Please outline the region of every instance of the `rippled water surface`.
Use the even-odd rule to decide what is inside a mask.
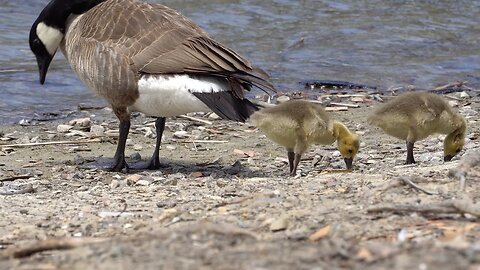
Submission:
[[[212,37],[234,49],[271,74],[274,84],[281,89],[295,89],[300,87],[299,81],[309,79],[345,80],[388,87],[394,85],[413,84],[424,88],[459,80],[469,81],[472,86],[480,86],[480,1],[394,0],[308,0],[276,0],[272,1],[256,0],[229,1],[213,0],[168,0],[148,2],[160,2],[182,12],[208,31]],[[0,122],[15,122],[23,118],[30,118],[37,112],[69,110],[81,103],[103,104],[102,100],[91,93],[75,76],[59,52],[49,71],[46,84],[42,86],[38,83],[38,73],[35,60],[28,46],[28,34],[32,23],[48,1],[42,0],[0,0]],[[287,49],[303,37],[304,45]]]

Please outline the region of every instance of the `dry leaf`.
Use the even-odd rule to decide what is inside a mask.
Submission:
[[[331,225],[326,225],[328,226],[323,227],[313,234],[309,236],[309,240],[312,241],[317,241],[329,235],[331,231]]]
[[[371,261],[372,259],[372,255],[371,253],[367,248],[363,247],[357,252],[356,256],[358,259],[366,261]]]

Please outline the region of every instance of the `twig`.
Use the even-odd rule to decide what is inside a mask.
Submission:
[[[397,179],[401,180],[404,184],[406,184],[414,188],[415,189],[425,193],[426,194],[431,195],[435,195],[436,193],[427,190],[419,186],[411,181],[411,180],[404,176],[401,177]]]
[[[449,176],[457,178],[460,182],[460,191],[463,191],[465,189],[466,181],[466,177],[468,172],[472,168],[479,165],[480,163],[480,150],[479,150],[463,157],[462,158],[459,165],[455,169],[451,169],[449,172]]]
[[[228,143],[229,141],[213,140],[195,140],[191,141],[186,141],[186,143]]]
[[[4,182],[13,181],[20,179],[27,179],[33,176],[29,174],[23,174],[25,175],[20,175],[12,176],[1,179],[0,178],[0,182]]]
[[[40,252],[52,250],[65,250],[80,247],[85,245],[99,243],[107,241],[109,239],[87,238],[66,238],[62,239],[52,239],[44,240],[27,247],[14,250],[6,257],[21,258],[27,257]]]
[[[210,125],[214,124],[210,121],[206,120],[193,117],[185,115],[179,115],[181,116],[177,116],[177,117],[186,119],[197,122],[209,125]]]
[[[360,106],[357,104],[341,103],[335,102],[331,102],[330,105],[341,107],[359,108]]]
[[[325,107],[325,111],[348,111],[348,107]]]
[[[11,148],[18,147],[26,147],[35,146],[52,145],[71,144],[91,143],[101,142],[101,138],[96,138],[94,139],[70,141],[58,141],[44,142],[34,143],[14,144],[0,144],[0,147],[13,147]]]
[[[446,202],[438,204],[420,205],[417,206],[413,205],[399,205],[389,204],[374,206],[366,210],[368,213],[391,212],[416,212],[421,213],[444,214],[469,214],[478,218],[480,217],[480,205],[475,205],[469,200],[462,199],[464,200],[454,199],[456,200],[450,200]]]
[[[35,192],[35,190],[31,184],[27,184],[25,188],[19,190],[1,191],[0,190],[0,195],[4,195],[6,196],[11,195],[15,195],[22,194],[31,193]]]

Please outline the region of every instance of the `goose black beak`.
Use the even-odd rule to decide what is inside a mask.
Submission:
[[[447,162],[452,160],[453,156],[454,155],[447,155],[445,156],[444,157],[444,161]]]
[[[45,81],[49,66],[53,58],[49,55],[37,55],[36,57],[39,70],[39,78],[40,84],[42,84],[43,85]]]
[[[353,164],[353,157],[349,157],[351,158],[344,158],[345,164],[346,164],[346,168],[350,170],[351,168],[352,170]]]

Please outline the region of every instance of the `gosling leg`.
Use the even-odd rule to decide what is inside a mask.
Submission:
[[[295,176],[296,174],[297,168],[301,158],[301,154],[299,154],[295,153],[294,160],[293,169],[290,174],[290,176]]]
[[[156,143],[154,151],[150,161],[146,169],[152,170],[156,170],[160,168],[159,154],[159,150],[163,133],[165,126],[166,117],[160,117],[158,118],[157,118],[155,123],[156,129]]]
[[[289,166],[289,173],[292,174],[293,170],[294,165],[293,167],[294,157],[295,155],[293,151],[287,150]]]
[[[414,143],[415,142],[408,142],[408,140],[406,144],[407,148],[407,157],[405,165],[406,164],[412,164],[416,163],[414,159],[413,153]]]

